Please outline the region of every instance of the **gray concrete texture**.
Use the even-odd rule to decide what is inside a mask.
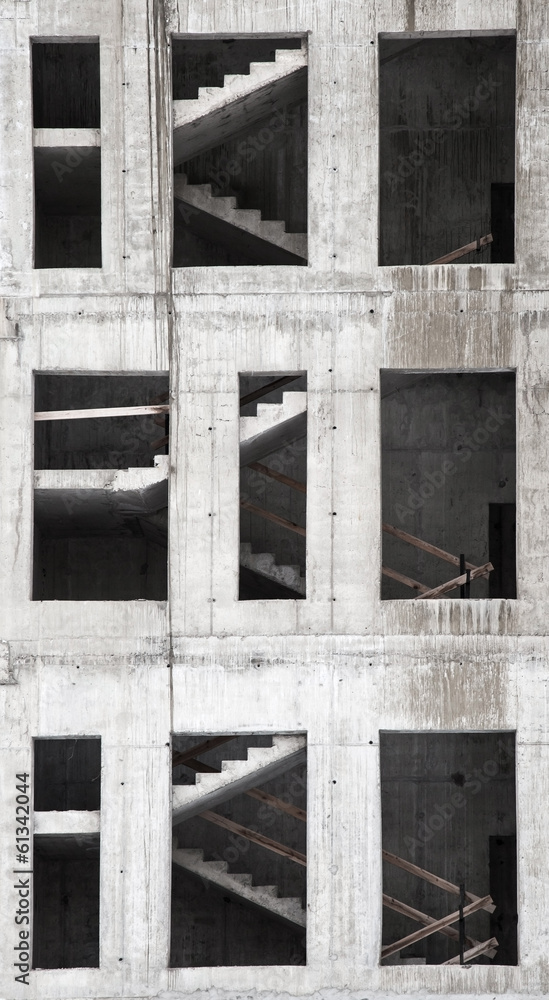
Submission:
[[[99,0],[4,0],[0,5],[0,87],[7,126],[0,133],[0,405],[1,753],[0,878],[0,994],[8,1000],[148,998],[326,997],[347,1000],[405,995],[542,997],[549,991],[549,902],[545,874],[549,837],[544,814],[548,767],[547,619],[549,470],[545,458],[549,404],[546,194],[549,189],[545,73],[549,35],[548,9],[540,0],[411,2],[257,4],[127,0],[122,7]],[[380,731],[437,734],[516,732],[518,966],[382,966]],[[516,263],[485,263],[482,253],[460,264],[429,267],[411,264],[379,266],[379,33],[460,32],[496,32],[517,32],[515,124]],[[226,733],[307,733],[307,965],[294,964],[282,936],[267,944],[286,964],[170,968],[171,822],[170,733]],[[381,600],[381,371],[517,372],[517,599]],[[32,600],[34,374],[163,376],[169,371],[173,406],[170,420],[168,600]],[[303,182],[304,130],[281,153],[281,177],[295,172],[297,185],[277,191],[275,157],[261,186],[257,159],[253,182],[264,200],[307,213],[308,266],[255,266],[248,260],[231,267],[226,248],[202,248],[197,266],[173,266],[173,201],[171,37],[255,36],[308,38],[308,108],[295,113],[306,127],[307,194]],[[14,827],[17,774],[33,774],[32,739],[94,735],[102,740],[99,896],[99,968],[35,969],[26,983],[15,981],[17,885]],[[307,372],[307,599],[239,601],[239,373]],[[100,39],[101,125],[57,126],[63,182],[51,168],[53,190],[88,174],[80,150],[101,148],[101,267],[34,267],[33,148],[47,149],[44,135],[33,136],[31,38]],[[245,945],[233,938],[230,950],[218,942],[215,961],[244,955]],[[472,141],[458,162],[478,170]],[[224,925],[219,923],[190,926],[190,935]],[[479,182],[476,176],[467,190],[475,207]],[[461,62],[448,65],[459,86]]]

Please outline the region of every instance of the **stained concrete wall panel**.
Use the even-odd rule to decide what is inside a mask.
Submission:
[[[331,472],[333,476],[331,550],[335,629],[346,631],[351,626],[354,632],[369,631],[372,626],[371,613],[379,595],[380,554],[379,549],[380,530],[379,511],[379,451],[373,444],[377,436],[377,393],[364,388],[362,392],[334,392],[333,420],[335,428],[332,439],[333,459]],[[365,599],[364,608],[360,609],[356,600],[357,584]],[[354,553],[351,567],[350,552]]]
[[[30,113],[31,90],[28,43],[24,33],[20,38],[15,31],[15,23],[2,20],[1,25],[2,65],[0,82],[6,118],[2,132],[0,152],[5,180],[0,189],[0,226],[2,250],[0,256],[2,277],[1,282],[6,291],[19,289],[19,272],[29,269],[32,252],[33,235],[32,202],[28,192],[32,189],[32,124]]]
[[[520,86],[520,101],[517,107],[518,132],[520,143],[517,153],[517,203],[516,208],[517,230],[517,259],[521,264],[521,276],[520,283],[522,287],[544,288],[545,270],[543,262],[546,258],[548,250],[547,234],[543,219],[544,213],[539,211],[539,206],[545,199],[548,184],[547,97],[547,75],[540,68],[547,64],[548,54],[547,41],[531,41],[521,47],[523,57],[518,64],[518,82]]]
[[[517,754],[517,808],[519,819],[518,833],[519,961],[529,979],[538,984],[544,982],[548,974],[547,957],[549,952],[548,935],[548,921],[549,895],[547,891],[547,874],[542,860],[548,852],[547,829],[543,809],[539,809],[539,799],[537,790],[539,774],[546,772],[549,762],[546,743],[520,747]]]
[[[0,340],[0,364],[2,371],[2,390],[0,394],[0,424],[7,432],[8,440],[4,437],[0,451],[2,471],[0,497],[0,512],[2,527],[0,543],[2,554],[0,561],[0,575],[5,596],[0,614],[3,628],[3,637],[8,638],[10,619],[14,602],[20,606],[30,597],[32,538],[32,521],[31,448],[29,430],[30,416],[32,412],[32,386],[26,376],[30,360],[30,345],[22,338]]]

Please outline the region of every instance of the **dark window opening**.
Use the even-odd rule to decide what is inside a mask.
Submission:
[[[118,415],[106,417],[86,417],[35,421],[35,469],[120,469],[154,467],[156,456],[168,453],[167,413],[147,413],[142,415]],[[169,376],[161,373],[148,375],[96,375],[44,374],[36,373],[35,378],[35,412],[87,410],[169,404]]]
[[[482,965],[517,965],[516,825],[515,778],[515,734],[506,732],[486,733],[387,733],[380,733],[383,867],[383,940],[381,959],[383,965],[422,965],[463,964]],[[449,921],[441,930],[431,933],[429,923],[459,913],[460,904],[464,907],[463,939],[461,943],[459,918]],[[477,909],[474,902],[480,898],[485,903]],[[437,880],[446,880],[444,889]]]
[[[99,810],[101,797],[101,738],[57,738],[49,739],[34,739],[34,811]]]
[[[491,262],[514,262],[515,197],[515,183],[492,183],[491,188],[491,214],[493,241],[491,249]]]
[[[307,467],[307,378],[305,374],[270,373],[260,375],[248,374],[240,376],[240,464],[240,573],[239,600],[282,599],[303,599],[306,595],[306,501]]]
[[[33,120],[34,128],[100,128],[100,63],[99,42],[32,42]]]
[[[515,596],[515,548],[513,515],[516,484],[515,374],[511,372],[463,372],[389,371],[381,371],[382,483],[382,528],[383,540],[382,599],[495,598]],[[499,543],[495,534],[504,532]]]
[[[514,599],[517,595],[516,582],[516,505],[512,503],[490,503],[489,508],[489,547],[490,561],[494,567],[489,580],[489,596]]]
[[[492,960],[493,965],[518,965],[517,942],[517,925],[518,921],[517,904],[517,842],[515,833],[507,835],[494,835],[489,837],[489,859],[490,871],[489,892],[498,905],[491,917],[490,934],[498,939],[497,953]]]
[[[167,600],[167,586],[169,393],[166,375],[110,376],[40,375],[35,378],[34,566],[33,600]],[[102,475],[100,470],[118,470],[117,475]],[[135,415],[134,406],[145,411]]]
[[[33,878],[33,969],[99,968],[99,836],[52,837],[36,835],[34,839]]]
[[[307,250],[307,71],[305,42],[300,39],[173,39],[174,146],[174,266],[306,264]]]
[[[498,34],[432,38],[380,35],[380,265],[429,264],[450,256],[456,263],[514,262],[513,190],[515,175],[515,73],[516,39],[512,32]]]
[[[60,148],[42,147],[34,149],[35,188],[35,268],[66,268],[73,267],[100,268],[102,264],[101,237],[101,149],[97,147]]]
[[[306,743],[305,735],[253,736],[177,735],[173,739],[173,848],[170,965],[174,967],[300,965],[306,964],[306,820],[307,798]]]

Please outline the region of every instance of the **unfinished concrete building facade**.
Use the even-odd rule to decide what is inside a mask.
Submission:
[[[549,14],[542,0],[330,2],[220,4],[212,1],[0,0],[2,131],[0,141],[0,522],[1,876],[0,995],[7,1000],[96,998],[333,997],[545,995],[549,990],[547,956],[549,836],[542,807],[549,785],[547,628],[549,367],[547,81]]]

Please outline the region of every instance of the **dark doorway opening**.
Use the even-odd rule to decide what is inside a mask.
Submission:
[[[515,213],[515,183],[491,183],[491,212],[493,241],[491,253],[491,263],[508,262],[514,262],[514,235]]]
[[[516,835],[489,836],[490,894],[498,904],[495,912],[491,916],[491,935],[496,936],[499,943],[497,954],[492,960],[493,965],[518,965],[517,944],[517,874]]]
[[[516,586],[516,503],[489,503],[489,556],[494,568],[489,578],[489,596],[494,597],[514,599],[517,595]]]

